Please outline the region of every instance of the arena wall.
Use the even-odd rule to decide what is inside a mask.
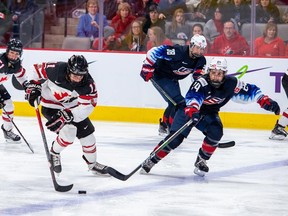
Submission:
[[[99,97],[97,106],[91,116],[91,120],[117,121],[147,123],[158,123],[166,104],[159,94],[150,82],[144,82],[139,75],[143,61],[145,58],[145,53],[130,53],[104,52],[86,51],[86,52],[25,49],[22,57],[23,61],[23,65],[26,69],[29,77],[31,74],[33,63],[41,63],[47,61],[67,61],[70,56],[74,54],[81,54],[85,56],[88,62],[92,62],[89,66],[89,70],[96,82]],[[288,58],[281,58],[227,57],[228,65],[228,74],[237,77],[246,82],[255,84],[261,88],[263,92],[278,102],[282,110],[287,108],[287,98],[281,83],[281,79],[283,75],[288,68]],[[225,127],[240,128],[272,129],[278,117],[273,114],[262,109],[257,103],[245,104],[239,104],[231,101],[221,110],[220,114]],[[3,83],[11,95],[15,106],[15,115],[24,116],[35,116],[35,111],[24,99],[24,92],[14,88],[10,81]],[[180,82],[183,96],[191,84],[191,77],[188,77]],[[207,62],[209,62],[213,56],[207,56]],[[1,52],[6,51],[2,49]]]

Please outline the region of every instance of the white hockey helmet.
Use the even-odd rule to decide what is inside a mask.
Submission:
[[[227,71],[227,62],[225,58],[218,57],[214,57],[211,61],[208,67],[208,81],[210,84],[216,88],[218,88],[225,82],[225,78]],[[211,70],[223,71],[223,77],[221,81],[218,79],[212,78],[210,74]]]
[[[190,43],[191,47],[192,46],[194,45],[199,47],[203,49],[205,49],[207,47],[207,43],[206,38],[202,35],[196,34],[191,38]]]
[[[226,75],[227,69],[227,60],[224,58],[218,57],[214,57],[211,61],[208,67],[208,70],[220,70],[224,72]]]

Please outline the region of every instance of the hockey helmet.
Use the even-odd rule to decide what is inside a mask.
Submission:
[[[68,68],[67,66],[68,73],[71,73],[76,75],[83,76],[88,74],[88,64],[84,56],[82,55],[74,55],[70,57],[68,61]]]
[[[207,47],[207,43],[206,38],[202,35],[196,34],[191,38],[190,42],[190,46],[197,46],[201,48],[201,49],[205,49]]]
[[[208,80],[210,84],[216,88],[218,88],[223,84],[225,80],[225,76],[228,70],[227,69],[227,62],[225,58],[217,57],[216,57],[212,59],[208,67]],[[215,70],[223,72],[223,76],[222,80],[217,79],[214,78],[212,79],[210,74],[211,70]],[[215,76],[219,76],[221,75],[217,75]]]
[[[225,58],[215,57],[211,60],[211,61],[208,67],[208,70],[220,70],[224,72],[226,75],[227,69],[227,60]]]
[[[7,44],[6,52],[6,56],[8,56],[9,50],[14,51],[19,53],[19,58],[15,59],[16,60],[10,59],[8,59],[11,64],[13,64],[17,63],[20,59],[20,58],[22,55],[23,50],[23,46],[22,42],[18,39],[12,38]]]

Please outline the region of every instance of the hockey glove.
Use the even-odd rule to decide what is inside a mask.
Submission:
[[[154,70],[155,70],[152,66],[148,64],[144,64],[142,67],[140,74],[140,75],[144,80],[144,81],[148,82],[153,76]]]
[[[193,121],[194,123],[198,122],[200,118],[200,114],[198,109],[194,107],[187,107],[183,110],[185,110],[185,114],[190,117]]]
[[[265,109],[265,110],[273,112],[277,115],[281,114],[280,113],[280,108],[277,102],[268,97],[268,96],[265,95],[263,96],[256,102],[260,104],[261,108]]]
[[[41,93],[42,87],[40,83],[41,82],[39,82],[32,80],[31,81],[24,85],[25,93],[25,98],[33,108],[34,106],[34,101],[37,100],[37,104],[41,103],[40,102]]]
[[[6,103],[5,105],[4,98],[0,97],[0,108],[1,110],[4,106],[5,108]]]
[[[46,125],[47,129],[52,130],[50,131],[54,132],[58,133],[64,126],[64,125],[69,123],[73,121],[74,118],[73,115],[70,110],[64,109],[66,110],[60,110],[55,114],[52,117],[45,125]]]

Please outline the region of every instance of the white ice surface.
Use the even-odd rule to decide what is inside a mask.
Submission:
[[[137,172],[126,181],[121,181],[111,177],[92,176],[82,158],[82,150],[78,140],[62,152],[62,161],[63,171],[57,179],[58,183],[62,185],[75,184],[71,191],[64,193],[54,191],[38,123],[36,118],[22,118],[16,117],[14,121],[25,137],[35,150],[33,155],[24,142],[20,144],[5,143],[1,130],[0,141],[0,180],[0,215],[63,216],[159,216],[227,216],[288,216],[288,140],[272,141],[268,139],[271,131],[224,129],[223,141],[236,140],[236,146],[225,149],[217,149],[208,163],[211,171],[203,178],[193,175],[193,165],[204,136],[194,128],[187,139],[179,147],[154,167],[149,175],[142,175]],[[163,137],[158,136],[158,125],[150,124],[142,124],[99,122],[95,121],[98,161],[112,167],[127,175],[146,159],[155,146]],[[55,138],[55,134],[45,130],[49,146]],[[87,195],[78,194],[78,190],[87,190]]]

